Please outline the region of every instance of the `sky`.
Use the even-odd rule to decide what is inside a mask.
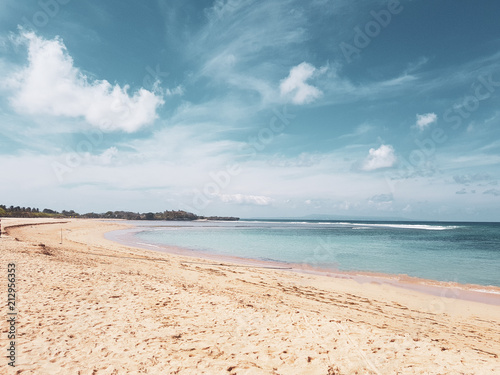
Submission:
[[[492,0],[473,1],[459,0],[424,1],[276,0],[194,0],[148,1],[0,0],[0,204],[72,210],[82,213],[121,210],[141,212],[182,209],[202,215],[227,215],[243,217],[298,217],[323,214],[344,217],[400,218],[419,220],[500,221],[500,2]]]

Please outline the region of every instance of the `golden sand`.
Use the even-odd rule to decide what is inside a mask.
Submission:
[[[107,240],[102,236],[105,232],[125,227],[125,222],[111,223],[91,220],[2,219],[3,230],[8,226],[0,241],[3,316],[7,316],[7,264],[16,263],[17,309],[16,367],[8,366],[9,359],[2,355],[0,374],[285,374],[500,374],[500,306],[434,296],[392,286],[336,278],[218,262],[127,247]],[[2,319],[2,352],[8,353],[8,319]]]

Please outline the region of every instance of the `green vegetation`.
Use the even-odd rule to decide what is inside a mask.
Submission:
[[[47,209],[41,211],[37,208],[13,206],[7,207],[4,205],[0,205],[0,217],[35,217],[33,218],[40,217],[61,217],[64,216],[55,211]]]
[[[105,213],[93,213],[79,214],[72,210],[59,212],[46,208],[41,211],[37,208],[13,206],[7,207],[4,205],[0,205],[0,217],[21,217],[36,218],[40,217],[61,218],[89,218],[112,219],[137,220],[161,220],[188,221],[204,219],[209,220],[219,220],[236,221],[240,219],[236,217],[225,217],[211,216],[209,217],[199,216],[192,213],[180,210],[174,211],[167,211],[155,213],[150,212],[146,213],[137,213],[125,211],[109,211]]]

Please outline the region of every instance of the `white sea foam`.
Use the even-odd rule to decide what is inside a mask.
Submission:
[[[352,229],[359,228],[391,228],[408,229],[431,230],[447,230],[459,228],[458,226],[444,226],[436,225],[414,224],[400,224],[366,223],[357,223],[343,222],[333,223],[339,225],[351,226],[355,227]]]
[[[386,228],[407,229],[430,230],[449,230],[459,228],[459,226],[446,226],[440,225],[418,224],[410,224],[380,223],[367,223],[345,222],[338,222],[332,221],[324,222],[302,221],[242,221],[239,223],[247,223],[270,224],[286,224],[288,225],[292,224],[309,225],[321,225],[344,226],[349,226],[353,227],[352,229]]]
[[[430,225],[408,224],[361,224],[365,226],[382,227],[394,228],[409,229],[431,230],[446,230],[455,229],[459,227],[457,226],[446,226]]]
[[[500,294],[500,291],[485,289],[468,289],[475,292],[478,292],[492,294]]]
[[[158,246],[148,243],[136,242],[137,245],[141,245],[151,247],[160,248],[160,246]]]

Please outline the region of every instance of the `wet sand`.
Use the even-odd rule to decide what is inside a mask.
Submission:
[[[56,224],[54,220],[2,219],[2,228],[8,232],[0,240],[3,273],[10,261],[16,263],[18,317],[15,368],[8,367],[6,357],[0,365],[0,373],[45,374],[323,374],[500,374],[500,306],[446,297],[457,295],[453,288],[466,289],[453,284],[434,295],[384,282],[345,276],[330,277],[319,273],[290,272],[286,269],[270,269],[261,264],[243,264],[151,251],[118,244],[104,238],[104,232],[125,228],[126,222],[105,222],[93,220],[69,220]],[[2,337],[6,353],[8,324],[4,318],[2,325]],[[7,277],[2,277],[2,288],[6,289]],[[22,223],[28,226],[4,228]]]

